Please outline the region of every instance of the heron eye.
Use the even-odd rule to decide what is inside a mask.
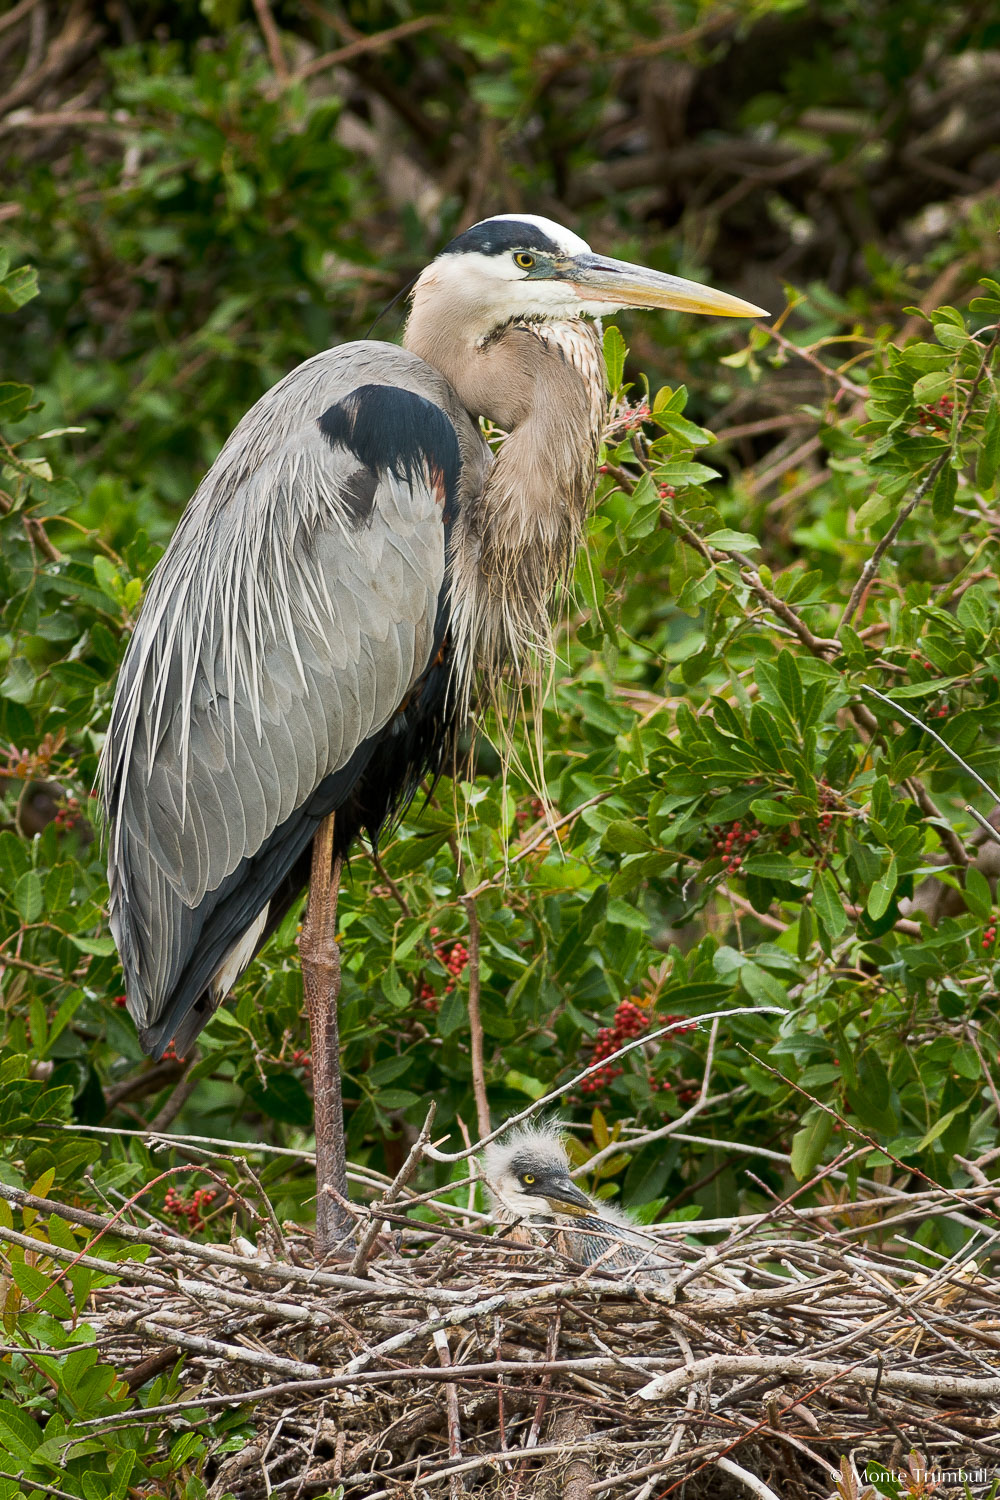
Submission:
[[[535,257],[529,253],[523,252],[517,252],[513,257],[517,266],[522,269],[528,270],[534,267],[535,263]]]
[[[522,1179],[523,1183],[526,1185],[533,1185],[536,1181],[534,1174],[524,1173]]]

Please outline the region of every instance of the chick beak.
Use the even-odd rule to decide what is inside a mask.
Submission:
[[[623,308],[667,309],[716,316],[752,317],[769,316],[766,310],[734,296],[694,282],[629,263],[585,252],[567,263],[560,276],[571,283],[584,302],[605,304],[608,311]]]
[[[556,1212],[580,1214],[593,1212],[593,1206],[589,1198],[573,1182],[567,1173],[548,1177],[539,1188],[539,1192]]]

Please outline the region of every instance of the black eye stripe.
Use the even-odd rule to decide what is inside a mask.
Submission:
[[[490,256],[518,250],[553,255],[560,254],[560,246],[536,226],[521,220],[489,220],[475,226],[456,237],[441,251],[442,255],[476,251]]]

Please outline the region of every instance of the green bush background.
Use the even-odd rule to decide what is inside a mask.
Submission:
[[[1000,781],[997,380],[1000,33],[988,7],[874,1],[742,5],[481,3],[446,19],[419,5],[274,5],[270,44],[249,2],[151,5],[117,22],[84,1],[50,7],[41,45],[29,19],[0,33],[0,314],[0,789],[0,1181],[91,1204],[119,1203],[185,1154],[151,1156],[137,1133],[148,1127],[308,1150],[311,1102],[293,913],[186,1062],[144,1060],[124,1010],[89,799],[117,667],[148,576],[185,502],[234,423],[266,387],[315,349],[358,336],[455,228],[494,211],[544,212],[573,226],[600,249],[727,287],[771,308],[770,327],[637,314],[606,339],[616,406],[588,542],[563,619],[554,689],[528,713],[520,742],[527,764],[539,717],[545,776],[501,778],[487,741],[473,783],[442,782],[373,859],[358,848],[341,897],[345,1090],[352,1160],[394,1171],[433,1096],[441,1133],[474,1123],[467,1000],[478,975],[489,1100],[496,1121],[578,1073],[629,996],[650,1021],[775,1006],[671,1035],[565,1102],[581,1162],[614,1139],[592,1182],[647,1217],[744,1213],[811,1182],[797,1202],[852,1198],[869,1183],[964,1185],[997,1136],[996,847],[967,810],[991,814],[995,801],[930,735],[864,690],[886,693],[937,733],[990,786]],[[47,1469],[45,1439],[127,1401],[111,1370],[79,1350],[82,1370],[53,1389],[37,1359],[0,1359],[0,1449],[75,1494],[202,1493],[205,1454],[233,1438],[222,1421],[181,1451],[112,1446]],[[40,1350],[69,1337],[53,1317],[24,1309],[36,1269],[11,1249],[12,1275],[0,1281],[6,1330]],[[300,1159],[274,1156],[260,1170],[280,1218],[309,1219],[311,1180]],[[634,1149],[631,1139],[692,1109],[708,1090],[687,1131]],[[956,1250],[962,1229],[942,1220],[929,1248]],[[888,536],[848,616],[851,592]],[[167,1213],[162,1182],[142,1202]],[[203,1231],[229,1233],[220,1210]],[[375,332],[396,336],[397,310]]]

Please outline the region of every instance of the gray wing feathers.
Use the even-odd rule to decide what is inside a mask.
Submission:
[[[448,410],[455,401],[448,388],[424,363],[396,349],[348,345],[307,362],[266,395],[236,429],[188,508],[152,583],[123,668],[102,765],[106,811],[110,825],[111,922],[124,963],[133,1011],[141,1026],[155,1022],[200,928],[196,908],[370,736],[384,726],[428,664],[445,564],[440,502],[429,478],[411,483],[382,474],[371,519],[353,527],[339,489],[359,465],[355,456],[326,442],[316,423],[324,410],[361,383],[404,384]],[[365,350],[370,366],[359,370],[358,348]]]

